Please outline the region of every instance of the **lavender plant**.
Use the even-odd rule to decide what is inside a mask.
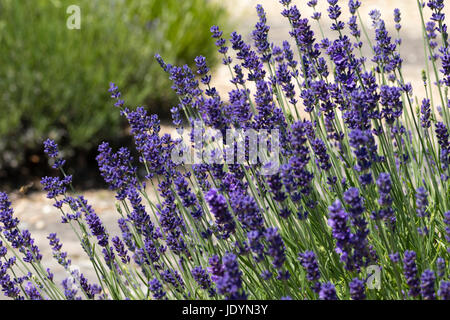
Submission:
[[[393,40],[379,11],[370,12],[376,40],[372,43],[359,13],[360,1],[347,1],[351,17],[347,23],[341,19],[342,9],[337,0],[330,0],[327,15],[316,11],[317,0],[307,2],[315,11],[311,21],[289,0],[281,0],[283,16],[291,26],[290,39],[279,46],[269,42],[269,28],[263,6],[257,6],[258,21],[252,34],[253,47],[234,31],[227,40],[217,25],[211,28],[212,37],[229,71],[233,88],[226,98],[213,87],[206,57],[195,58],[196,70],[167,63],[158,54],[156,58],[171,80],[180,103],[172,109],[173,122],[180,136],[161,135],[159,118],[142,108],[132,109],[126,106],[116,85],[111,83],[109,91],[120,113],[129,123],[140,158],[134,159],[125,147],[114,152],[106,142],[100,145],[97,159],[101,176],[116,194],[120,235],[110,235],[88,200],[75,193],[56,144],[50,140],[45,141],[45,151],[60,175],[41,179],[44,189],[66,224],[75,232],[98,277],[96,283],[90,282],[81,272],[71,269],[71,261],[55,233],[48,236],[54,257],[69,275],[61,284],[55,282],[52,272],[43,266],[41,254],[29,232],[20,228],[7,195],[0,192],[1,243],[0,284],[5,295],[14,299],[344,299],[449,299],[450,209],[450,114],[448,92],[450,81],[450,55],[442,0],[418,1],[427,60],[423,76],[426,96],[420,105],[413,98],[413,87],[403,79],[399,37]],[[276,137],[253,163],[250,132],[262,132]],[[336,38],[317,40],[310,23],[320,23],[328,16]],[[244,137],[224,146],[226,132],[238,128]],[[211,128],[220,134],[199,144],[196,129],[202,135]],[[396,32],[401,31],[401,12],[397,8],[393,14]],[[247,147],[238,162],[231,150],[239,149],[238,140]],[[369,44],[373,54],[371,60],[361,55],[361,48]],[[195,161],[173,156],[187,153],[193,149]],[[431,10],[431,21],[424,21],[423,10]],[[188,132],[189,151],[183,139],[183,132]],[[378,277],[379,287],[372,286],[373,277]],[[145,175],[139,174],[139,166],[145,169]],[[221,154],[227,161],[216,161]],[[269,157],[278,147],[276,157]]]

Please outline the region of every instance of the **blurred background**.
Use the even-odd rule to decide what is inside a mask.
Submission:
[[[119,85],[128,106],[146,105],[153,112],[166,119],[169,110],[176,102],[168,77],[153,57],[157,52],[172,64],[192,64],[195,57],[200,54],[208,57],[208,63],[213,67],[217,61],[213,42],[210,37],[209,28],[215,23],[226,27],[227,13],[220,1],[200,0],[0,0],[0,187],[12,189],[28,183],[45,172],[48,163],[42,153],[42,141],[47,137],[53,138],[60,145],[64,155],[83,177],[78,183],[87,188],[96,182],[91,171],[97,145],[104,139],[116,145],[129,142],[124,123],[120,118],[118,110],[113,107],[107,91],[110,80]],[[69,29],[65,24],[72,14],[65,11],[71,4],[80,7],[80,29]]]

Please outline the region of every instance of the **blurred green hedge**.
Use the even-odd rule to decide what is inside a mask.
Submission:
[[[158,52],[169,62],[179,64],[192,64],[195,57],[200,54],[210,57],[216,57],[209,29],[214,24],[223,24],[225,12],[218,3],[204,0],[0,0],[0,169],[23,166],[26,151],[40,150],[43,139],[49,137],[56,139],[63,147],[69,157],[74,150],[90,150],[102,140],[117,138],[124,134],[119,117],[119,111],[115,110],[107,92],[110,80],[119,85],[128,106],[147,105],[153,113],[166,114],[175,101],[167,77],[153,57]],[[67,7],[74,4],[81,8],[81,30],[71,30],[66,27],[66,22],[70,14],[66,13]],[[216,61],[208,60],[210,66]]]

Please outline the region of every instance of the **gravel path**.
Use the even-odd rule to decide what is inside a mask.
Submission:
[[[68,251],[70,257],[75,265],[79,266],[88,277],[95,279],[91,266],[76,237],[72,232],[68,225],[61,224],[59,215],[56,209],[52,206],[53,202],[45,197],[45,193],[39,192],[26,195],[17,192],[12,194],[11,198],[16,215],[21,221],[23,227],[29,229],[44,254],[44,265],[52,268],[58,281],[62,280],[66,275],[51,256],[51,252],[46,238],[49,233],[57,232],[62,241],[64,250]],[[403,43],[401,49],[404,61],[404,77],[413,83],[420,101],[423,94],[420,77],[423,58],[423,51],[418,13],[415,0],[382,1],[365,0],[361,12],[363,17],[367,17],[370,10],[377,8],[381,10],[384,18],[388,21],[388,28],[393,29],[392,12],[395,7],[402,9],[402,35]],[[264,6],[268,14],[268,23],[271,27],[270,32],[271,40],[278,44],[289,37],[288,33],[289,29],[285,19],[279,13],[282,8],[277,0],[227,0],[236,30],[249,40],[250,31],[256,20],[256,14],[254,7],[259,3]],[[114,193],[106,190],[84,192],[85,196],[99,215],[111,234],[117,234],[118,230],[116,222],[119,216],[116,212],[115,205]],[[222,66],[214,71],[213,83],[223,95],[230,88],[228,69]],[[306,0],[294,0],[305,12],[302,16],[310,16],[312,12],[307,6],[299,3],[306,3]],[[327,24],[328,18],[324,13],[323,24],[324,30],[329,30]],[[324,6],[325,0],[320,0],[320,12],[326,12]],[[330,38],[334,37],[331,31],[325,31]],[[319,34],[316,25],[313,24],[315,33]],[[371,51],[366,47],[364,51],[367,55]],[[172,131],[171,127],[162,129],[166,131]],[[367,18],[366,26],[370,24]],[[344,15],[345,21],[348,15]]]

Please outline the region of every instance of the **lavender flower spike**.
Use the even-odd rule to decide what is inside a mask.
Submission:
[[[417,273],[417,268],[415,260],[416,260],[416,254],[414,251],[410,251],[406,250],[404,254],[404,260],[403,258],[404,268],[404,275],[406,279],[406,282],[409,287],[409,295],[413,297],[417,297],[420,294],[419,281]]]

